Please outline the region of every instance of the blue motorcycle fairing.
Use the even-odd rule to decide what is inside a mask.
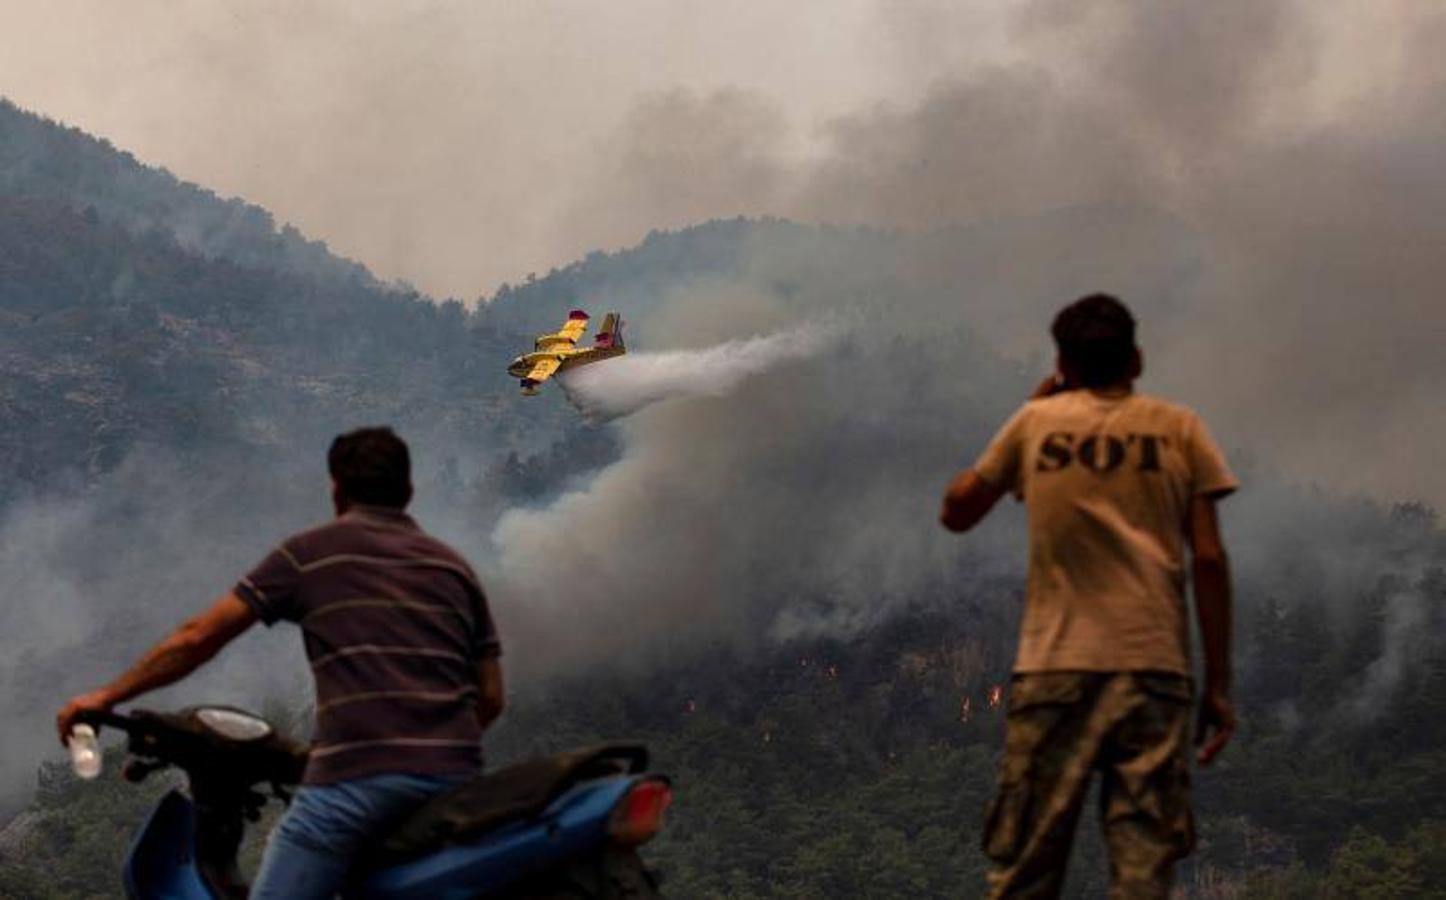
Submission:
[[[603,844],[611,812],[634,784],[650,776],[620,775],[581,783],[560,794],[539,817],[512,822],[478,836],[471,843],[451,845],[413,860],[374,872],[347,895],[375,900],[424,897],[446,900],[475,897],[480,890],[500,887],[536,872],[550,864]],[[124,869],[125,889],[129,900],[216,900],[196,869],[194,846],[194,805],[180,790],[171,790],[157,803],[130,849]]]
[[[489,832],[470,843],[449,846],[414,860],[373,873],[349,896],[374,900],[426,897],[438,900],[465,900],[476,896],[479,890],[499,888],[536,872],[553,863],[601,845],[607,839],[606,830],[611,813],[633,785],[649,776],[620,775],[584,782],[560,794],[539,817],[515,821]]]
[[[195,811],[191,800],[178,789],[172,789],[155,805],[129,849],[123,871],[124,889],[129,900],[215,900],[214,895],[203,881],[195,864],[194,831]]]

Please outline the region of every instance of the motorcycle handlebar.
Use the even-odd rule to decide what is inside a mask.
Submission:
[[[94,726],[113,727],[130,734],[139,723],[134,719],[128,716],[110,711],[85,710],[76,714],[74,721],[78,724],[88,724]]]
[[[307,757],[307,750],[270,731],[253,737],[227,734],[203,716],[208,710],[230,710],[225,707],[188,707],[174,712],[157,712],[137,708],[126,714],[109,711],[86,711],[79,714],[75,721],[95,727],[113,727],[127,735],[129,754],[149,761],[129,774],[139,778],[170,764],[186,771],[194,789],[221,786],[226,789],[263,782],[287,784],[297,783],[303,775]],[[239,710],[231,711],[242,715],[251,716]]]

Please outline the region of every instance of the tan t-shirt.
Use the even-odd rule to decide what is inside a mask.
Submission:
[[[1192,494],[1223,495],[1239,487],[1201,419],[1190,409],[1144,394],[1103,397],[1086,390],[1074,390],[1026,403],[1002,428],[973,468],[988,483],[1012,492],[1026,503],[1029,522],[1029,576],[1015,672],[1150,670],[1190,674],[1189,634],[1185,598],[1184,523]]]

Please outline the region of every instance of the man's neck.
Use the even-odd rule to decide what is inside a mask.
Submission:
[[[374,504],[351,503],[340,515],[350,515],[367,516],[377,518],[401,520],[409,518],[405,508]]]
[[[1133,381],[1125,381],[1117,384],[1085,388],[1094,396],[1105,399],[1118,399],[1128,396],[1133,393]]]

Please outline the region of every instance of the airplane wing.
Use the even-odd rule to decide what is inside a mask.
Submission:
[[[523,394],[536,394],[542,382],[549,378],[557,371],[561,364],[559,360],[554,358],[547,358],[537,362],[533,366],[521,380]]]
[[[586,313],[576,309],[570,315],[568,319],[556,334],[574,344],[579,340],[586,329],[589,319]]]
[[[553,350],[563,348],[569,349],[573,347],[586,329],[589,319],[588,315],[580,310],[573,310],[568,318],[557,332],[540,336],[534,344],[536,350]]]

